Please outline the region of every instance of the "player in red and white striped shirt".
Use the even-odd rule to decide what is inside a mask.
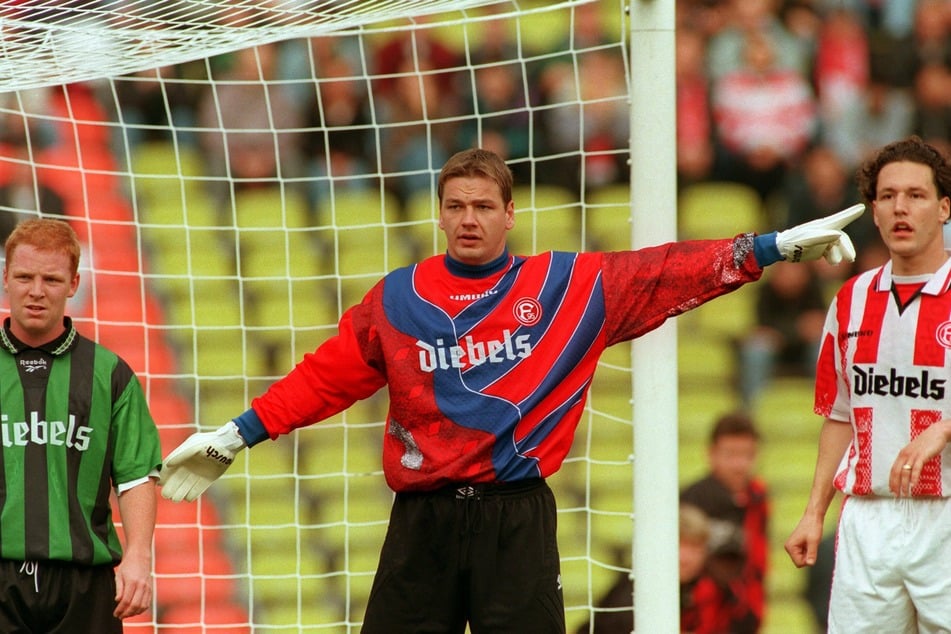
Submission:
[[[951,557],[951,308],[951,263],[943,241],[943,227],[951,215],[951,164],[940,152],[917,137],[889,144],[864,165],[859,175],[862,194],[872,205],[874,221],[889,252],[889,262],[850,279],[837,294],[828,312],[817,371],[815,413],[825,416],[814,479],[805,513],[785,545],[796,566],[814,565],[826,512],[837,490],[846,495],[839,522],[828,632],[946,632],[951,623],[951,577],[946,570]]]

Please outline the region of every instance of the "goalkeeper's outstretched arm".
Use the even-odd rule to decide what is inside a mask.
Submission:
[[[193,501],[226,471],[240,451],[266,438],[268,434],[252,409],[214,431],[195,433],[169,454],[163,464],[159,482],[164,497],[176,501]],[[858,204],[830,216],[811,221],[783,231],[756,236],[753,246],[757,262],[761,267],[783,260],[797,262],[824,258],[832,264],[855,260],[855,249],[843,228],[862,214],[866,206]],[[374,382],[372,389],[379,387]]]

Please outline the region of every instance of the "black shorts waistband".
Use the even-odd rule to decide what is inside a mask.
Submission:
[[[24,564],[37,565],[42,569],[60,569],[67,570],[71,569],[82,570],[92,570],[101,569],[110,571],[114,570],[117,563],[99,564],[90,564],[61,560],[39,559],[25,559],[27,560],[4,558],[0,558],[0,566],[19,567],[23,566]]]
[[[452,486],[444,489],[444,494],[449,494],[458,499],[468,499],[472,498],[479,499],[485,497],[518,495],[533,491],[544,485],[545,481],[540,477],[512,482],[466,484],[459,486]]]
[[[425,492],[408,492],[399,495],[451,497],[462,500],[479,499],[488,497],[520,495],[534,491],[544,486],[545,478],[532,478],[509,482],[455,484],[431,491]]]

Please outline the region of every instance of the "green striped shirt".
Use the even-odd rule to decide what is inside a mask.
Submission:
[[[78,333],[67,317],[65,334],[41,348],[30,348],[17,341],[9,331],[9,318],[0,332],[0,554],[4,559],[37,561],[56,560],[88,565],[119,563],[122,549],[112,519],[110,496],[113,487],[142,478],[161,465],[161,452],[157,429],[149,411],[142,387],[131,368],[113,352]]]

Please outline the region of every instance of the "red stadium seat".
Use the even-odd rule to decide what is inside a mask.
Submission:
[[[234,603],[215,603],[207,602],[203,605],[195,604],[174,606],[163,612],[159,631],[178,634],[205,634],[213,632],[218,632],[232,634],[251,634],[250,619],[246,609]],[[173,627],[162,627],[166,625]]]
[[[191,575],[172,575],[164,576],[156,574],[154,581],[154,588],[156,601],[160,608],[177,607],[189,604],[205,602],[210,603],[226,602],[236,600],[238,584],[234,577],[217,576],[201,577],[196,573]]]
[[[156,624],[154,615],[151,611],[147,611],[139,615],[123,619],[123,630],[124,634],[155,634],[156,630]]]

